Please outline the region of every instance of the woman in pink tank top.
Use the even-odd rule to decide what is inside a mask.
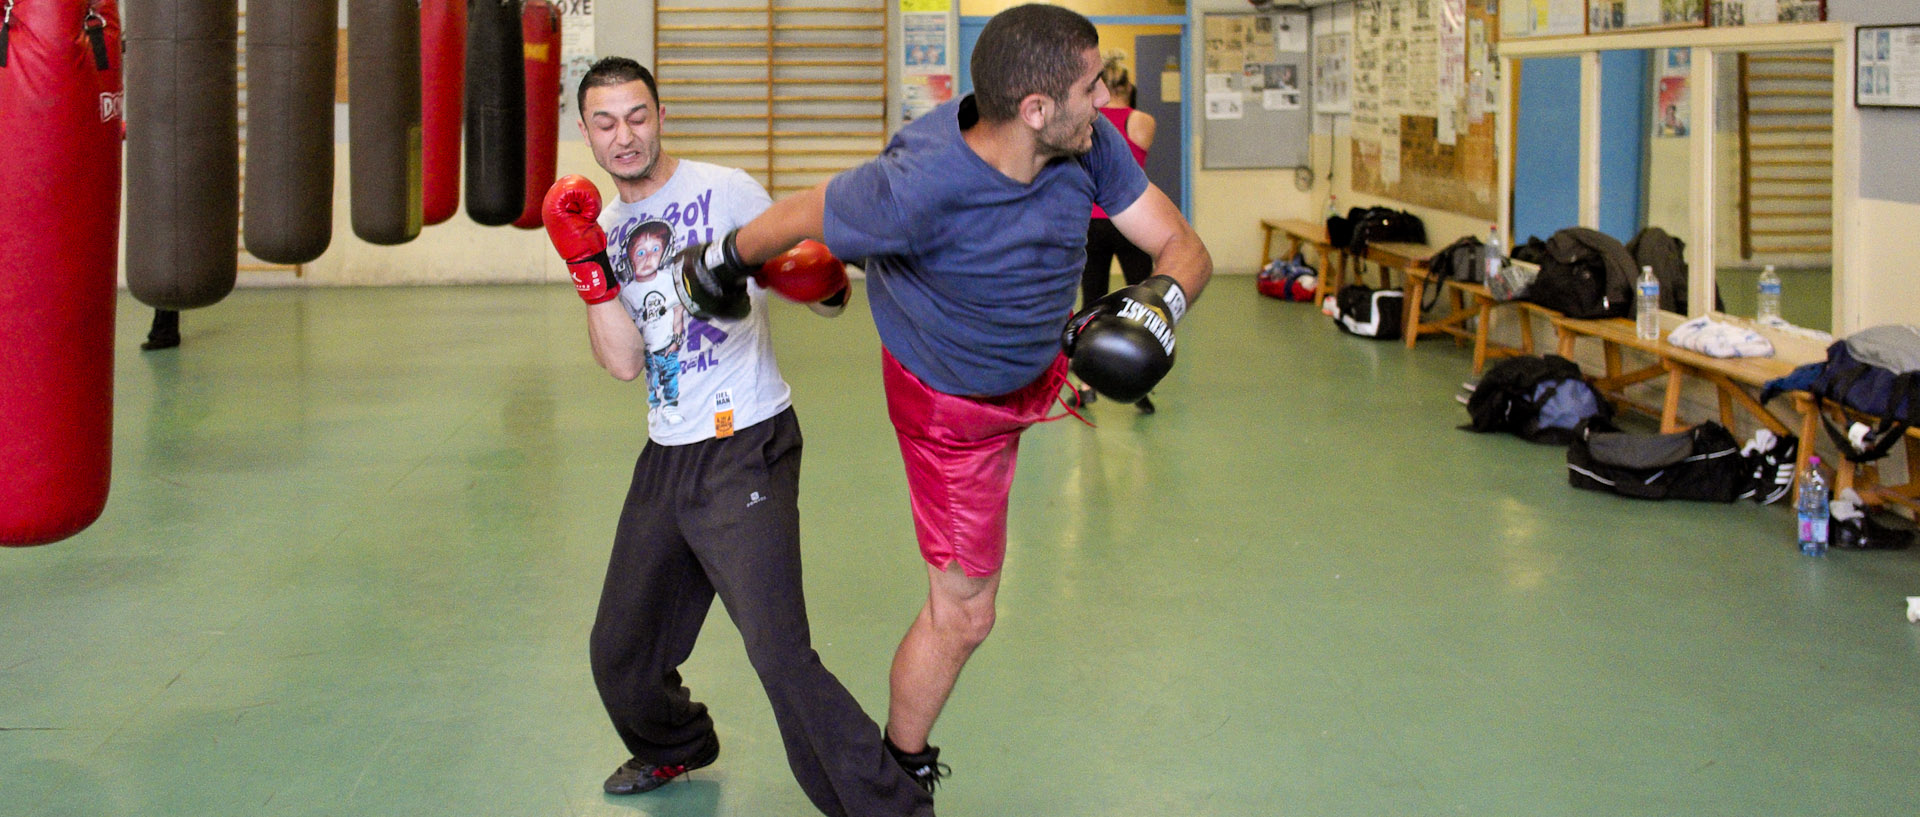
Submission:
[[[1082,307],[1110,292],[1111,267],[1115,257],[1119,259],[1124,279],[1128,285],[1140,283],[1152,274],[1152,261],[1150,256],[1127,240],[1112,223],[1106,212],[1096,204],[1091,210],[1087,240],[1087,261],[1082,280]],[[1135,160],[1143,166],[1152,143],[1157,125],[1154,117],[1133,108],[1137,92],[1118,56],[1107,60],[1102,76],[1111,93],[1113,105],[1098,109],[1124,136]],[[1080,403],[1084,404],[1095,399],[1091,388],[1081,386],[1078,390]],[[1136,404],[1143,413],[1155,411],[1151,400],[1144,398]]]

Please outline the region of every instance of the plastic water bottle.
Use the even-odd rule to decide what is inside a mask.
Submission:
[[[1808,470],[1802,477],[1800,498],[1797,503],[1798,534],[1799,546],[1802,553],[1809,556],[1824,556],[1828,548],[1830,504],[1830,490],[1820,470],[1820,457],[1814,456],[1809,458]]]
[[[1768,325],[1778,325],[1783,323],[1780,310],[1782,285],[1773,265],[1769,264],[1765,266],[1758,279],[1758,288],[1756,318],[1758,323]]]
[[[1504,246],[1497,225],[1490,225],[1487,237],[1483,245],[1483,260],[1484,266],[1483,281],[1490,284],[1499,278],[1506,261]]]
[[[1660,336],[1659,311],[1660,285],[1650,266],[1643,266],[1636,290],[1636,312],[1637,318],[1636,333],[1639,338],[1646,340],[1657,340]]]

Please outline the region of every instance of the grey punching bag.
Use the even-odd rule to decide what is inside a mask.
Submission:
[[[237,0],[127,0],[125,7],[125,79],[128,113],[126,156],[127,219],[126,277],[131,294],[146,305],[178,311],[215,304],[233,290],[238,266],[239,177],[236,68]]]
[[[418,0],[348,0],[349,164],[352,229],[360,239],[383,246],[408,242],[419,235],[423,220],[419,10]]]
[[[245,61],[248,81],[244,229],[245,247],[255,256],[274,264],[304,264],[325,252],[331,240],[334,169],[334,98],[337,4],[312,0],[250,0]]]

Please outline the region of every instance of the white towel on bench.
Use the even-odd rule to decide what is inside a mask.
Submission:
[[[1774,353],[1774,347],[1767,339],[1750,329],[1726,323],[1716,322],[1705,316],[1689,320],[1672,330],[1667,339],[1668,343],[1716,358],[1771,357]]]

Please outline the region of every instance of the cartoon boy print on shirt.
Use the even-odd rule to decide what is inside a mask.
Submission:
[[[661,418],[670,423],[681,422],[678,406],[681,368],[678,353],[685,345],[687,312],[669,290],[660,269],[668,258],[673,238],[672,226],[663,220],[644,221],[634,228],[628,244],[627,255],[634,276],[633,284],[644,289],[637,317],[647,352],[648,405],[659,410]]]

